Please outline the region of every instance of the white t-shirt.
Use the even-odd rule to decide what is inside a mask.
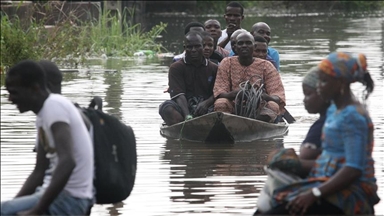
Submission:
[[[220,38],[218,40],[218,44],[224,40],[228,37],[227,30],[228,29],[224,29],[223,31],[222,29],[222,34]],[[229,41],[224,48],[230,52],[231,52],[232,48],[231,47],[231,42]]]
[[[78,110],[71,101],[61,95],[51,93],[44,103],[42,108],[37,115],[36,123],[36,127],[38,131],[38,138],[36,144],[36,148],[44,147],[47,153],[46,156],[50,161],[50,165],[45,174],[43,184],[43,188],[47,188],[51,181],[52,175],[58,163],[58,157],[56,151],[51,129],[52,124],[56,122],[64,122],[69,124],[71,133],[73,140],[73,153],[76,165],[64,189],[66,191],[74,197],[81,198],[93,198],[93,192],[94,160],[93,147],[90,135],[86,127]],[[39,146],[39,140],[40,139],[41,143]]]
[[[228,29],[224,29],[223,31],[222,29],[222,34],[220,38],[218,40],[218,44],[222,41],[226,39],[228,37],[227,30]],[[230,40],[226,45],[225,48],[227,50],[230,52],[232,51],[231,44]],[[242,29],[241,27],[240,29]]]

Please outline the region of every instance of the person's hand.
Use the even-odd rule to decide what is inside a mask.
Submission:
[[[288,203],[286,207],[289,211],[291,215],[304,215],[309,207],[315,203],[315,202],[318,198],[314,196],[314,195],[311,190],[309,190],[300,194]]]
[[[231,23],[229,25],[228,23],[227,29],[227,33],[229,39],[233,33],[233,32],[237,30],[236,28],[236,24]]]
[[[269,95],[265,92],[263,92],[261,96],[261,97],[263,100],[267,100],[269,97]]]
[[[163,90],[163,93],[167,93],[169,89],[169,86],[167,86],[166,89]]]
[[[199,103],[198,102],[195,112],[196,117],[197,116],[199,116],[203,115],[207,113],[209,107],[207,101],[203,101]]]

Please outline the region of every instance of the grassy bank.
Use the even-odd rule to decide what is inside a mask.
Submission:
[[[165,49],[162,45],[156,42],[156,38],[165,30],[167,24],[160,23],[147,32],[143,32],[140,24],[136,24],[129,20],[126,16],[133,17],[132,10],[126,9],[120,14],[116,15],[112,15],[109,11],[102,12],[100,8],[100,17],[98,20],[82,21],[78,20],[75,15],[71,12],[62,16],[54,26],[45,27],[45,22],[48,17],[38,21],[31,16],[28,22],[20,21],[19,17],[2,14],[1,19],[1,67],[3,68],[11,66],[23,59],[45,59],[52,60],[59,64],[74,67],[79,64],[83,64],[88,57],[99,57],[103,55],[124,57],[131,56],[138,50],[151,50],[155,52],[164,51]],[[45,7],[46,11],[50,3],[41,3],[47,5],[40,5],[34,9]]]

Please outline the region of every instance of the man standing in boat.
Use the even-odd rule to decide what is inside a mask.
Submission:
[[[227,28],[222,31],[222,35],[221,36],[218,40],[218,46],[222,47],[231,52],[231,47],[230,40],[231,36],[236,30],[241,29],[242,29],[241,24],[244,18],[244,9],[242,5],[240,3],[236,2],[231,2],[227,4],[225,11],[224,18],[226,22],[227,26]]]
[[[238,56],[227,57],[221,62],[218,69],[217,78],[214,87],[214,96],[216,100],[214,104],[214,110],[220,112],[235,113],[235,106],[234,101],[240,90],[239,84],[248,80],[254,84],[256,79],[260,78],[264,86],[264,90],[261,96],[262,101],[261,104],[258,108],[258,114],[256,119],[268,122],[275,122],[278,116],[284,114],[285,100],[285,92],[280,75],[271,62],[263,59],[253,57],[254,47],[254,37],[248,32],[246,33],[242,33],[237,36],[236,49]]]
[[[169,87],[168,91],[170,95],[171,99],[164,102],[159,106],[159,113],[167,125],[172,125],[207,113],[213,111],[213,105],[214,101],[213,94],[213,88],[218,67],[217,65],[207,60],[203,55],[203,39],[200,33],[192,31],[185,35],[184,43],[185,57],[171,64],[168,75],[168,83]]]

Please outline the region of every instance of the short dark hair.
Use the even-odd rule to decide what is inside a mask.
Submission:
[[[10,68],[7,73],[7,78],[12,77],[18,77],[20,80],[21,85],[24,87],[29,87],[33,85],[34,84],[38,84],[41,88],[46,88],[46,75],[41,65],[36,62],[32,60],[24,60],[19,62]]]
[[[255,43],[256,42],[263,42],[267,43],[267,41],[264,37],[260,36],[254,36]]]
[[[203,39],[207,37],[209,37],[213,39],[214,39],[209,32],[203,31],[205,32],[198,32],[202,37]]]
[[[185,39],[186,41],[188,37],[191,36],[197,36],[201,37],[202,41],[204,37],[203,38],[202,32],[192,31],[191,31],[189,32],[185,35]]]
[[[242,16],[244,12],[244,8],[239,2],[233,1],[229,3],[228,2],[227,7],[230,7],[241,8],[241,14]]]
[[[185,26],[184,32],[185,36],[189,31],[190,33],[190,29],[193,27],[202,27],[205,32],[205,27],[202,23],[198,22],[191,22],[189,23]]]
[[[47,82],[51,83],[54,85],[60,85],[62,81],[63,77],[62,73],[55,63],[52,62],[47,60],[42,60],[38,62],[44,70],[46,74],[46,76]]]

